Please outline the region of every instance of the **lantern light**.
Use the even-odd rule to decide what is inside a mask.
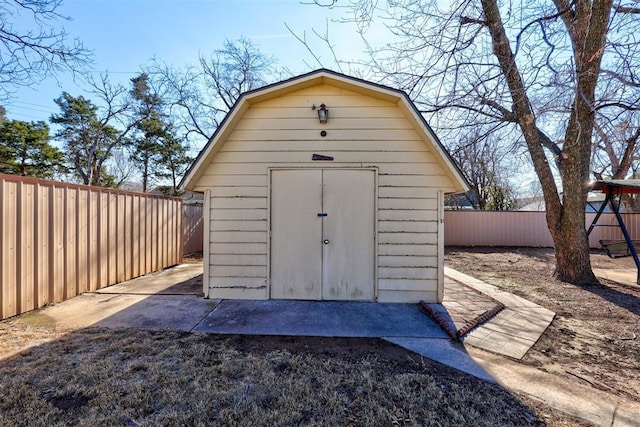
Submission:
[[[324,103],[322,103],[317,111],[320,123],[327,123],[328,119],[329,111]]]

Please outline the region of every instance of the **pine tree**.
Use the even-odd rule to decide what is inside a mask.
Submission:
[[[50,144],[49,126],[43,121],[29,122],[14,120],[1,120],[0,125],[0,172],[5,173],[47,179],[53,179],[57,173],[63,171],[64,153]]]
[[[171,179],[171,190],[167,192],[175,196],[179,176],[191,160],[186,154],[187,150],[185,146],[176,136],[168,116],[163,112],[164,102],[151,86],[149,77],[145,72],[131,80],[133,87],[131,91],[131,95],[136,105],[135,113],[136,119],[134,127],[137,131],[132,140],[132,149],[131,158],[137,163],[140,170],[142,181],[142,188],[144,192],[148,191],[151,180]]]
[[[51,116],[51,122],[62,126],[55,136],[63,142],[66,157],[71,169],[81,180],[85,185],[108,186],[111,180],[104,170],[104,164],[110,157],[113,149],[123,143],[124,133],[114,127],[107,124],[105,120],[101,121],[97,116],[98,107],[89,100],[81,96],[75,98],[64,91],[62,96],[54,101],[61,108],[61,114]]]

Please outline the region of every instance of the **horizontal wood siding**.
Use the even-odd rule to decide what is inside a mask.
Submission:
[[[267,295],[266,285],[267,281],[267,248],[268,244],[267,225],[267,190],[266,181],[258,180],[250,175],[223,175],[222,179],[210,189],[208,228],[209,232],[208,249],[208,289],[206,293],[210,298],[265,299]],[[234,185],[233,177],[240,177]]]
[[[68,184],[0,174],[0,320],[73,297],[84,292],[98,289],[181,262],[182,255],[181,199],[126,192],[119,192],[109,189]]]
[[[218,142],[220,149],[195,186],[196,191],[210,190],[209,231],[209,293],[209,297],[267,297],[268,263],[269,169],[274,168],[376,168],[378,172],[378,299],[389,301],[418,301],[425,298],[435,301],[438,284],[437,242],[438,191],[453,192],[454,186],[403,112],[392,102],[372,98],[340,88],[324,85],[305,89],[283,97],[253,104],[244,114],[226,140]],[[329,122],[325,125],[319,124],[316,112],[310,106],[325,103],[329,109]],[[333,161],[312,161],[313,153],[333,157]],[[324,138],[320,134],[322,129],[328,133]]]
[[[418,301],[438,301],[437,291],[423,291],[425,290],[414,291],[403,289],[402,291],[398,290],[390,290],[380,289],[378,292],[378,302],[387,303],[404,303]]]

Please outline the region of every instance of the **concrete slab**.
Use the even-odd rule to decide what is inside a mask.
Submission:
[[[478,349],[468,348],[470,355],[492,376],[497,379],[499,383],[508,389],[524,393],[545,403],[563,412],[580,418],[599,426],[636,427],[640,426],[640,404],[619,396],[613,395],[559,376],[536,369]]]
[[[473,331],[463,338],[463,342],[472,346],[520,360],[535,343],[535,341],[526,340],[520,337],[489,330],[488,334],[481,336],[476,334],[484,332],[484,328],[477,331]]]
[[[387,337],[383,337],[387,341],[393,343],[423,356],[484,380],[488,382],[495,383],[495,379],[470,356],[463,347],[450,340],[427,338]]]
[[[94,292],[89,292],[60,303],[54,304],[16,318],[16,322],[55,326],[60,328],[71,329],[98,325],[113,327],[139,327],[145,329],[168,329],[189,330],[196,325],[215,307],[216,303],[198,297],[202,292],[202,265],[194,264],[183,264],[125,282]]]
[[[204,317],[212,311],[220,301],[214,300],[207,300],[195,295],[165,295],[107,294],[87,293],[61,303],[49,306],[16,318],[15,322],[44,325],[49,325],[65,329],[74,329],[95,326],[115,328],[136,328],[152,330],[170,330],[189,331],[202,321]]]
[[[209,300],[193,295],[154,295],[142,299],[136,303],[94,324],[94,326],[113,328],[128,328],[132,327],[149,330],[170,330],[190,332],[219,304],[220,300]]]
[[[200,264],[181,264],[176,266],[147,275],[101,289],[95,292],[99,294],[116,294],[149,295],[161,294],[170,295],[202,295],[202,280],[203,266]]]
[[[483,348],[517,358],[525,353],[553,319],[554,313],[521,298],[499,290],[493,286],[445,267],[448,277],[504,303],[507,307],[497,317],[472,331],[462,346],[450,340],[444,331],[415,305],[343,302],[271,301],[231,301],[207,300],[200,297],[202,265],[180,266],[104,289],[96,293],[87,293],[67,301],[16,317],[11,321],[70,328],[80,328],[94,325],[117,328],[140,328],[156,330],[173,330],[210,333],[366,337],[379,337],[424,356],[487,381],[497,381],[508,389],[528,394],[562,411],[602,426],[639,426],[640,405],[555,374],[544,372],[482,349]],[[453,302],[472,313],[482,302],[477,295],[460,295],[464,298]],[[450,314],[444,306],[437,305],[433,308],[440,313]]]
[[[88,327],[115,315],[119,312],[128,308],[140,302],[147,297],[140,295],[129,295],[125,294],[117,295],[103,295],[92,293],[85,293],[72,299],[31,312],[16,318],[14,322],[28,324],[48,325],[64,329],[74,329]]]
[[[445,276],[444,289],[445,287],[444,298],[442,304],[429,304],[429,308],[438,316],[438,322],[446,329],[451,332],[463,333],[482,316],[500,309],[500,303],[482,293],[477,291],[471,287]]]
[[[446,333],[416,305],[404,304],[390,304],[363,302],[342,302],[279,300],[253,301],[241,300],[224,300],[195,328],[194,332],[229,334],[297,335],[314,336],[345,337],[411,337],[448,339]]]
[[[410,304],[391,304],[360,302],[342,302],[279,300],[257,301],[235,300],[224,300],[192,331],[202,333],[301,336],[352,337],[379,337],[416,353],[484,380],[494,382],[491,376],[472,359],[459,345],[455,345],[441,328],[416,305]]]

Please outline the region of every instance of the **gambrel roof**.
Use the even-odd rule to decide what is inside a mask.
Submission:
[[[207,167],[245,113],[253,104],[285,96],[291,93],[315,86],[326,84],[383,100],[396,104],[425,142],[453,184],[457,192],[463,192],[468,191],[469,185],[462,172],[449,154],[410,98],[405,92],[385,86],[325,69],[318,70],[247,92],[241,95],[221,124],[194,161],[180,183],[180,188],[189,190],[193,189]]]

